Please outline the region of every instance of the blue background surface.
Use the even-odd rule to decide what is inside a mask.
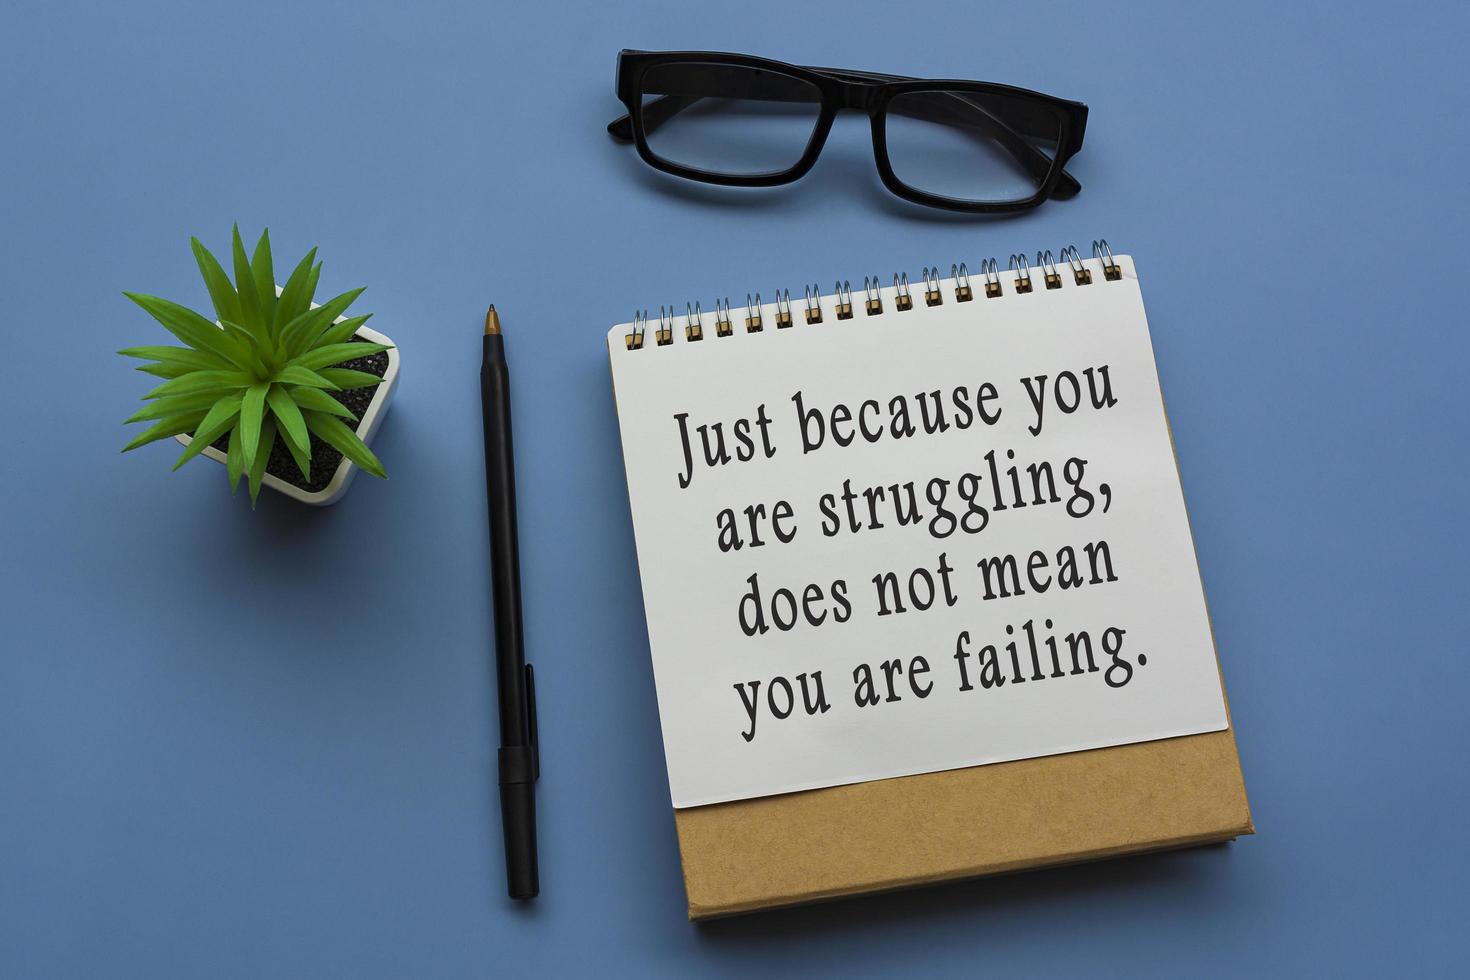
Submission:
[[[1370,972],[1464,968],[1467,780],[1466,391],[1470,118],[1465,5],[1161,5],[745,4],[15,4],[0,8],[0,244],[6,377],[0,388],[0,975],[27,976],[469,976],[521,970],[546,975],[892,974]],[[1080,243],[1102,234],[1138,259],[1259,835],[1233,845],[889,895],[694,927],[685,915],[603,338],[637,306],[729,295]],[[864,119],[842,117],[815,172],[797,186],[759,194],[706,189],[657,176],[605,135],[617,47],[734,49],[811,63],[1013,82],[1090,103],[1081,196],[1008,221],[957,220],[904,205],[878,186]],[[360,479],[340,506],[318,513],[269,494],[254,514],[209,461],[170,474],[167,447],[118,456],[125,418],[148,382],[111,351],[165,337],[121,289],[207,303],[186,245],[191,232],[220,249],[236,219],[250,235],[268,223],[282,257],[321,245],[327,290],[369,285],[361,305],[403,348],[402,386],[376,445],[392,480]],[[486,535],[477,393],[478,329],[488,299],[504,311],[513,359],[527,631],[543,714],[542,900],[518,909],[505,900],[494,775]]]

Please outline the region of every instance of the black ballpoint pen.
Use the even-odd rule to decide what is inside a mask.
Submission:
[[[495,648],[499,703],[500,745],[498,763],[509,897],[516,899],[533,899],[539,892],[535,815],[534,784],[540,774],[533,671],[524,656],[508,373],[499,319],[493,305],[487,311],[482,353],[481,386],[495,629]]]

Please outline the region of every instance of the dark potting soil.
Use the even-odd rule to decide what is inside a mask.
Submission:
[[[278,436],[273,443],[266,472],[308,492],[316,492],[326,488],[343,457],[341,452],[320,439],[313,433],[310,437],[311,461],[311,481],[306,480],[286,447],[282,438]],[[374,386],[348,390],[327,392],[351,411],[360,420],[366,411],[377,388]],[[332,366],[366,372],[381,377],[385,376],[388,364],[388,354],[383,351],[368,356],[347,361]],[[212,447],[223,453],[228,452],[228,433],[214,443]],[[355,335],[353,341],[369,342],[367,338]]]

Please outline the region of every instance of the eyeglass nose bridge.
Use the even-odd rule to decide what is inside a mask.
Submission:
[[[847,80],[835,81],[834,92],[831,103],[835,111],[854,110],[872,116],[880,103],[882,83],[877,81]]]

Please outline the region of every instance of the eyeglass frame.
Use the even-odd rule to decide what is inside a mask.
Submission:
[[[839,111],[852,108],[869,116],[876,164],[883,186],[900,198],[929,207],[976,214],[1010,213],[1029,209],[1050,198],[1069,199],[1080,191],[1081,185],[1064,167],[1082,146],[1088,112],[1086,104],[1000,83],[953,79],[929,79],[799,65],[735,53],[699,51],[650,52],[624,48],[617,57],[616,95],[629,112],[607,126],[608,133],[619,142],[633,142],[641,159],[654,169],[687,179],[727,186],[754,187],[780,186],[800,179],[813,169]],[[649,69],[666,64],[696,64],[761,69],[812,84],[821,94],[819,114],[801,157],[788,169],[754,174],[730,174],[690,167],[659,156],[648,144],[645,110],[659,102],[643,103],[642,82]],[[888,155],[886,120],[888,105],[898,96],[916,92],[994,94],[1056,114],[1059,123],[1056,152],[1051,158],[1025,140],[1025,136],[980,106],[973,107],[1002,130],[1004,148],[1035,173],[1038,157],[1050,164],[1032,196],[1014,201],[973,201],[934,194],[909,185],[896,175]],[[1016,143],[1029,152],[1019,154]]]

